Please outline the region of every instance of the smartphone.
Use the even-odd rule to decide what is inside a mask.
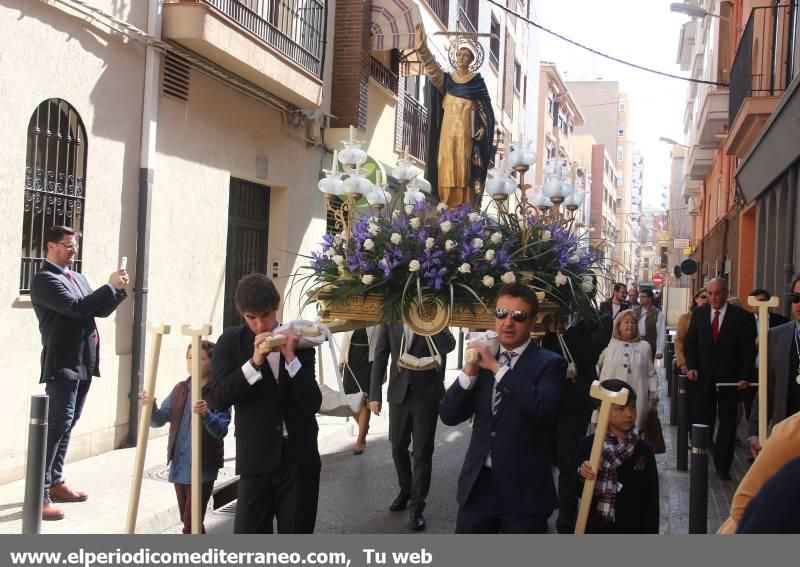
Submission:
[[[126,270],[127,264],[127,257],[123,256],[121,258],[120,256],[119,267],[119,271]]]

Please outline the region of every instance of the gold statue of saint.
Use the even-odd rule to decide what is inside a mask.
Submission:
[[[483,78],[476,72],[482,62],[483,49],[477,41],[466,36],[459,36],[454,42],[450,50],[450,61],[454,68],[453,73],[445,73],[429,50],[423,26],[419,23],[416,27],[416,49],[424,66],[424,71],[433,85],[429,110],[430,129],[428,135],[427,167],[426,177],[436,191],[440,201],[445,203],[451,208],[464,204],[479,205],[488,168],[494,154],[493,137],[495,123],[491,100]]]

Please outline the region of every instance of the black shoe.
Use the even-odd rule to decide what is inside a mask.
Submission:
[[[729,481],[733,480],[731,475],[729,472],[723,471],[717,471],[716,473],[719,479],[725,481]]]
[[[412,511],[410,514],[409,528],[414,531],[424,531],[426,528],[426,522],[421,512]]]
[[[389,506],[389,510],[394,512],[399,511],[405,510],[410,499],[410,495],[402,493],[400,493]]]

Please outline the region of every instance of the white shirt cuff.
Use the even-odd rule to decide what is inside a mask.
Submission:
[[[291,378],[293,378],[299,371],[302,367],[302,365],[298,358],[296,358],[290,363],[285,363],[285,367]]]
[[[499,369],[498,369],[494,376],[495,376],[495,380],[498,385],[500,381],[510,368],[506,365],[504,365]]]
[[[465,373],[461,372],[458,377],[458,381],[460,386],[465,390],[469,390],[473,387],[475,382],[477,378],[477,375],[473,376],[469,376]]]
[[[241,369],[246,380],[250,385],[253,385],[260,380],[261,380],[262,376],[261,372],[253,367],[249,361],[245,362]]]

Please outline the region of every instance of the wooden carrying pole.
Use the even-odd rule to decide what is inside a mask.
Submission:
[[[126,533],[131,534],[135,532],[141,489],[153,405],[152,402],[142,407],[141,413],[138,425],[137,441],[133,474],[130,488],[128,511],[126,523]],[[170,334],[170,325],[156,324],[149,323],[146,328],[151,337],[151,347],[148,358],[144,389],[152,399],[154,393],[162,339],[163,335]]]
[[[590,390],[591,397],[601,400],[601,404],[589,462],[596,476],[600,468],[600,462],[612,404],[623,405],[627,404],[628,394],[627,388],[617,392],[609,391],[601,387],[599,381],[595,380],[592,384]],[[592,502],[596,480],[585,480],[574,534],[584,534]]]
[[[769,308],[779,306],[779,297],[772,297],[766,301],[761,301],[753,296],[748,296],[748,305],[758,309],[758,360],[759,364],[758,373],[758,383],[759,387],[758,398],[758,408],[759,414],[758,431],[759,443],[762,447],[767,438],[768,416],[767,402],[769,393],[767,388],[768,374],[768,343],[769,321]]]
[[[191,534],[201,534],[201,493],[202,489],[201,476],[201,441],[202,425],[201,416],[191,409],[191,415]],[[203,336],[209,336],[212,332],[211,325],[204,325],[194,329],[189,325],[182,325],[182,334],[191,337],[192,364],[191,369],[191,408],[202,399],[200,362],[201,354],[201,340]]]

